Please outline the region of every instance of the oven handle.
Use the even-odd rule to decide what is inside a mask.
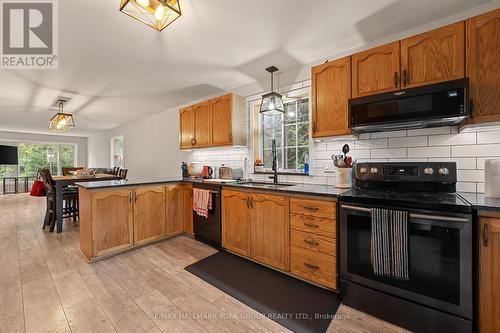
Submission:
[[[443,221],[455,222],[466,223],[470,223],[469,219],[465,218],[455,217],[451,217],[435,215],[428,215],[424,214],[410,213],[409,216],[411,218],[427,219]],[[351,210],[370,213],[372,209],[368,208],[361,207],[346,205],[341,205],[341,208],[343,208]]]

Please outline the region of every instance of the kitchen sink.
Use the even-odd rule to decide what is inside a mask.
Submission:
[[[294,184],[290,184],[278,183],[278,184],[262,182],[247,182],[240,185],[251,187],[267,188],[274,189],[284,188],[292,186],[296,185]]]

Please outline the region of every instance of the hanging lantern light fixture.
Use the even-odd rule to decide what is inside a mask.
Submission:
[[[120,11],[133,18],[159,31],[161,31],[182,15],[181,12],[179,0],[121,0],[120,7]]]
[[[75,125],[72,114],[64,113],[64,106],[65,100],[60,99],[58,102],[58,112],[51,118],[49,126],[49,131],[66,131],[76,126]]]
[[[271,74],[271,92],[262,96],[262,99],[260,109],[260,113],[265,114],[271,115],[275,115],[284,113],[284,106],[283,104],[282,95],[278,94],[279,93],[274,92],[273,79],[274,72],[279,70],[274,66],[265,69]]]

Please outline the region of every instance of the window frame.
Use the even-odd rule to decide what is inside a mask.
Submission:
[[[122,139],[123,151],[121,155],[121,164],[123,164],[119,167],[124,168],[125,166],[125,158],[124,160],[125,154],[125,139],[124,135],[118,135],[110,138],[110,164],[111,168],[112,168],[116,167],[114,162],[116,161],[114,160],[115,154],[115,140]]]

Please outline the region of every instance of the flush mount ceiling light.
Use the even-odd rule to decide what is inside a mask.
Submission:
[[[58,101],[58,105],[59,111],[51,118],[49,126],[49,131],[66,131],[74,127],[75,127],[75,125],[72,114],[64,113],[63,106],[63,105],[66,101],[61,99],[59,100]]]
[[[279,69],[274,66],[265,69],[271,74],[271,92],[262,96],[262,100],[260,109],[260,113],[265,114],[271,115],[275,115],[284,113],[284,107],[282,99],[282,95],[279,94],[273,91],[273,77],[274,73]]]
[[[159,31],[161,31],[182,15],[181,12],[179,0],[121,0],[120,7],[120,11]]]

